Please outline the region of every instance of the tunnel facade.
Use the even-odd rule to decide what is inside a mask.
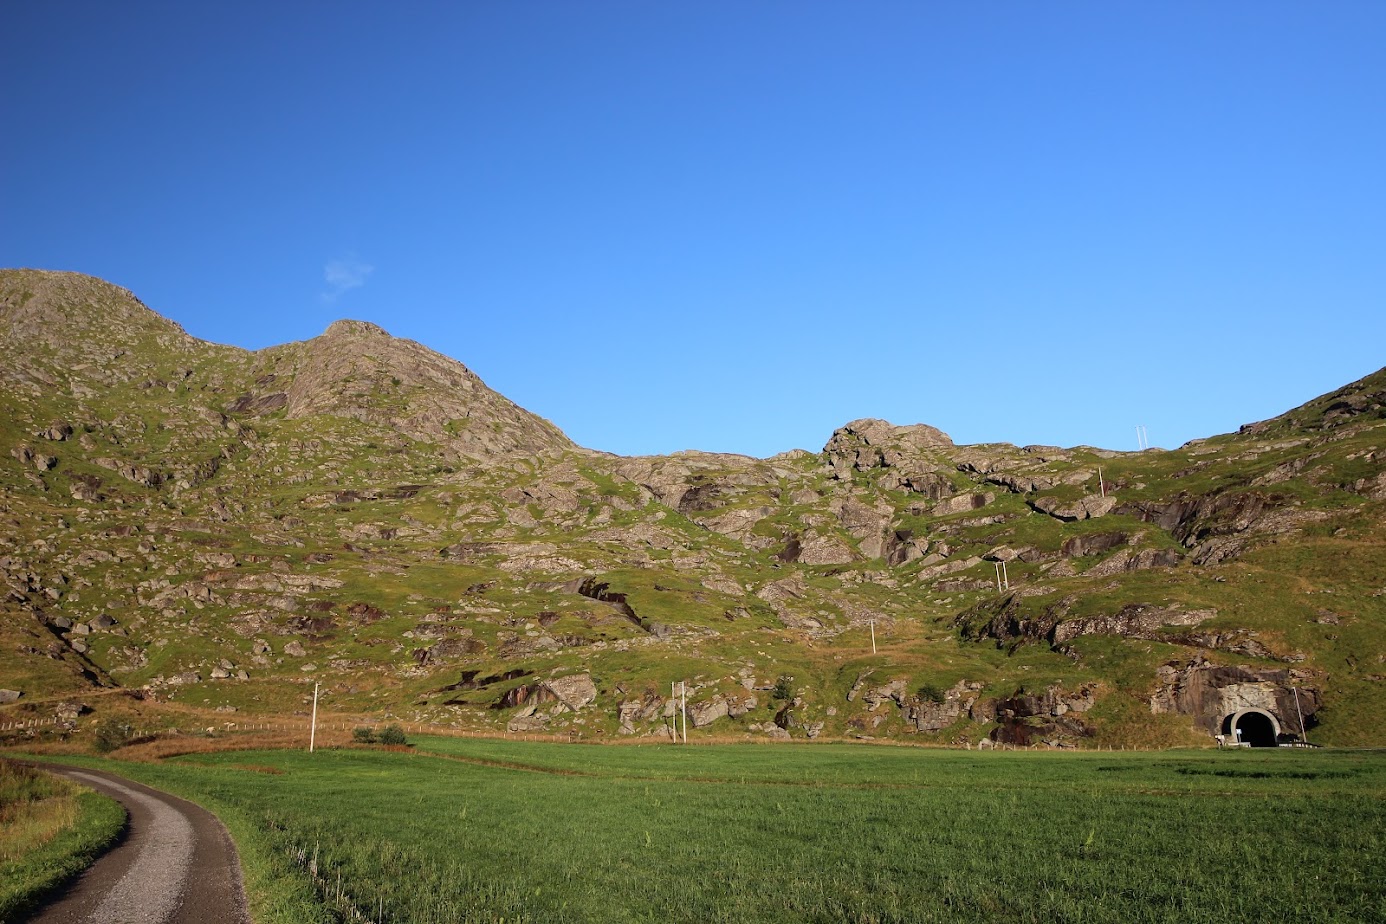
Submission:
[[[1227,715],[1222,722],[1222,732],[1230,743],[1238,742],[1255,747],[1276,747],[1281,734],[1281,727],[1277,718],[1265,709],[1245,708]]]

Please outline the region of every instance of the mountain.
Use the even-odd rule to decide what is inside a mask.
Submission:
[[[1325,744],[1380,744],[1386,680],[1386,369],[1276,418],[1170,451],[955,444],[937,428],[865,419],[843,425],[818,453],[794,451],[767,459],[693,452],[628,459],[576,446],[554,426],[493,392],[462,364],[361,321],[339,321],[310,341],[252,352],[198,341],[118,287],[78,274],[0,270],[0,702],[0,720],[91,710],[100,713],[282,715],[302,710],[317,679],[332,710],[462,727],[603,737],[667,735],[671,682],[687,683],[690,725],[723,735],[897,738],[930,742],[1050,743],[1057,746],[1195,744],[1235,729],[1258,741],[1300,734]]]

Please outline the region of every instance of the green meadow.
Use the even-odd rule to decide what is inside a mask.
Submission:
[[[1053,753],[949,751],[862,745],[609,746],[428,738],[410,752],[363,749],[223,752],[113,769],[194,798],[221,814],[241,846],[257,921],[338,920],[358,912],[370,921],[433,922],[1129,922],[1380,921],[1386,902],[1386,753],[1305,751]]]

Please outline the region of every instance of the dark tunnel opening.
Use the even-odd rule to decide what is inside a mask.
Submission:
[[[1271,716],[1259,711],[1248,711],[1237,715],[1229,715],[1224,719],[1223,730],[1231,742],[1238,742],[1254,747],[1277,747],[1277,731],[1275,723]]]

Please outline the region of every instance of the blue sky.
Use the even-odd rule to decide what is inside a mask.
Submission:
[[[254,348],[316,335],[337,317],[365,318],[463,361],[495,388],[589,446],[630,455],[693,448],[761,454],[823,445],[835,427],[858,416],[931,423],[960,440],[1136,448],[1135,424],[1166,447],[1278,413],[1386,365],[1386,5],[1379,3],[1092,3],[534,2],[517,3],[28,3],[7,8],[0,72],[0,265],[78,270],[111,279],[202,338]]]

